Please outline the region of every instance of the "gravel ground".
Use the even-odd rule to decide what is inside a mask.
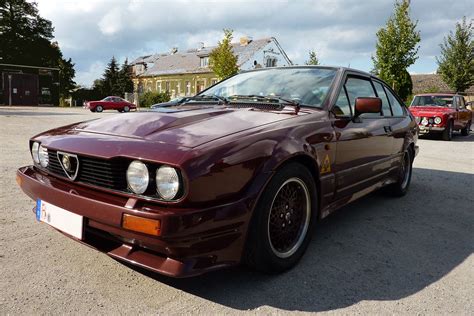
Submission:
[[[474,314],[474,133],[467,137],[457,135],[452,142],[429,139],[419,140],[420,153],[415,161],[413,178],[409,194],[401,199],[388,198],[379,193],[372,194],[335,213],[318,226],[307,253],[296,268],[280,276],[266,276],[241,268],[233,268],[190,279],[174,280],[124,265],[96,251],[71,240],[45,225],[36,222],[31,211],[34,203],[21,192],[15,181],[15,172],[18,167],[32,163],[28,148],[28,138],[42,131],[77,121],[114,114],[110,113],[95,114],[79,109],[42,108],[0,108],[0,170],[0,314],[61,314],[65,313],[124,314],[169,314],[232,314],[245,311],[256,314],[284,314],[292,312],[324,312],[342,314]]]

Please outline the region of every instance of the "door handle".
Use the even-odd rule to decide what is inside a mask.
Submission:
[[[391,134],[392,136],[392,130],[391,126],[384,126],[384,130],[386,134],[390,136]]]

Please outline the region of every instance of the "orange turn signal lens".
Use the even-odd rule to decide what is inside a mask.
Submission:
[[[16,178],[17,185],[18,184],[21,188],[22,184],[22,179],[17,173]]]
[[[126,229],[147,234],[156,236],[160,236],[161,232],[161,224],[160,220],[150,219],[136,216],[128,214],[123,214],[122,227]]]

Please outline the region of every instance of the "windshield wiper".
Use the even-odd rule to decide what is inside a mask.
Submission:
[[[278,101],[278,103],[280,103],[293,106],[295,109],[296,114],[298,113],[301,107],[300,103],[294,100],[290,100],[279,96],[273,95],[264,96],[256,95],[233,95],[228,97],[229,100],[236,99],[248,99],[258,101],[268,101],[266,102]]]
[[[215,95],[198,95],[191,97],[189,97],[184,100],[183,100],[182,104],[188,103],[190,101],[195,101],[204,100],[202,101],[209,100],[213,100],[218,102],[218,104],[228,104],[229,102],[230,101],[226,98],[218,95],[213,94]]]

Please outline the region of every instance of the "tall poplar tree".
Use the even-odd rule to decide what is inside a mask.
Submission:
[[[443,80],[449,87],[457,92],[463,92],[471,86],[474,85],[474,56],[473,25],[471,20],[468,24],[465,16],[461,23],[456,23],[455,32],[450,32],[448,36],[444,38],[444,42],[440,45],[441,49],[441,55],[436,59],[439,67],[437,72],[440,74]]]
[[[414,64],[418,57],[417,55],[419,47],[420,37],[420,33],[416,30],[417,22],[412,21],[409,14],[409,0],[396,0],[394,7],[394,12],[387,22],[386,26],[380,29],[377,33],[376,54],[372,57],[374,64],[374,71],[379,77],[387,82],[399,95],[404,101],[411,93],[412,82],[407,70],[410,65]]]
[[[233,36],[233,31],[228,29],[224,29],[224,38],[218,42],[218,46],[212,50],[209,56],[209,62],[211,70],[217,75],[220,80],[227,78],[233,75],[238,73],[237,56],[233,52],[231,43]]]

